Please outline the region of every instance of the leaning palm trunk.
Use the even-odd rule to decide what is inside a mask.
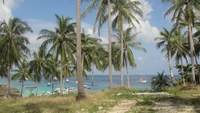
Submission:
[[[81,16],[80,12],[81,6],[81,0],[76,0],[76,23],[77,27],[76,36],[76,52],[77,52],[76,56],[77,54],[76,58],[77,56],[76,61],[77,59],[76,64],[78,83],[78,94],[76,98],[76,100],[81,100],[85,98],[86,96],[84,90],[83,80],[81,63]]]
[[[189,26],[188,24],[189,34],[190,48],[191,59],[192,69],[192,82],[195,83],[196,82],[195,77],[195,73],[194,60],[194,45],[192,37],[192,26],[188,21]]]
[[[108,34],[109,38],[108,36],[109,48],[108,46],[109,54],[109,77],[110,89],[114,88],[113,87],[112,76],[112,55],[111,52],[112,54],[111,50],[112,52],[111,47],[111,40],[112,42],[111,37],[111,20],[110,11],[111,13],[110,9],[111,5],[110,7],[110,0],[108,0]]]
[[[172,67],[171,54],[171,50],[169,48],[168,52],[168,56],[169,68],[171,79],[173,85],[176,86],[178,85],[178,83],[175,79],[173,74]]]

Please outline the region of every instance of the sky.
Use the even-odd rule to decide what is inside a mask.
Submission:
[[[165,71],[165,74],[169,74],[169,68],[167,60],[164,56],[165,55],[160,53],[161,49],[156,49],[156,43],[154,40],[154,38],[159,36],[160,31],[162,31],[163,27],[169,29],[172,27],[172,23],[170,20],[170,14],[168,17],[164,17],[165,11],[170,7],[170,3],[162,3],[161,0],[136,0],[142,2],[141,8],[144,14],[143,18],[138,17],[141,26],[137,25],[137,30],[132,33],[140,32],[136,40],[142,41],[142,46],[147,49],[147,53],[133,49],[133,53],[136,61],[137,67],[133,69],[133,68],[129,67],[129,75],[139,75],[143,74],[148,75],[155,75],[159,72]],[[26,21],[31,28],[33,29],[33,33],[27,33],[23,35],[27,36],[31,44],[29,46],[32,52],[37,50],[37,49],[42,42],[42,40],[37,40],[37,38],[41,29],[48,29],[53,30],[56,25],[56,21],[55,14],[59,15],[63,15],[67,17],[71,17],[74,22],[76,18],[76,0],[5,0],[5,5],[3,5],[1,0],[0,7],[0,21],[4,20],[8,21],[9,17],[17,17],[24,21]],[[102,39],[104,43],[108,42],[107,33],[107,24],[102,28],[101,37],[96,34],[92,34],[93,25],[95,16],[95,9],[91,14],[87,15],[87,17],[82,20],[82,28],[84,28],[86,33],[90,34],[94,36]],[[102,72],[95,70],[95,75],[108,75],[108,69]],[[81,7],[82,13],[89,3],[83,3]],[[120,73],[113,70],[113,75],[119,75]],[[178,74],[178,71],[175,69],[173,69],[174,74]],[[175,62],[173,59],[173,66],[175,66]],[[126,73],[125,68],[124,70],[124,76]]]

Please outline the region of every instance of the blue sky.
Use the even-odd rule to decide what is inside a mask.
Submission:
[[[139,34],[137,39],[142,41],[143,45],[141,45],[147,49],[147,54],[140,51],[134,50],[133,51],[137,65],[136,69],[129,68],[131,75],[139,75],[142,73],[146,75],[154,75],[158,72],[165,71],[166,74],[169,74],[168,64],[166,59],[164,58],[164,54],[161,54],[159,49],[156,48],[156,43],[157,42],[153,41],[155,37],[159,36],[159,32],[161,31],[163,27],[170,29],[172,25],[170,21],[170,16],[165,18],[164,19],[164,14],[166,10],[170,7],[170,4],[162,3],[161,0],[139,0],[142,4],[142,8],[144,13],[144,17],[139,19],[140,23],[142,27],[138,27],[137,31],[141,33]],[[34,33],[25,34],[29,39],[31,43],[29,46],[32,51],[36,51],[38,46],[43,42],[35,39],[39,36],[38,34],[40,30],[45,28],[53,30],[55,23],[55,14],[67,16],[71,17],[74,21],[76,17],[76,11],[75,7],[76,0],[5,0],[6,4],[4,7],[1,3],[0,10],[0,20],[4,19],[6,20],[10,17],[17,17],[27,22],[33,29]],[[89,14],[86,18],[82,20],[82,26],[87,33],[91,33],[93,26],[94,19],[95,15],[95,10],[93,13]],[[107,40],[107,31],[106,26],[102,30],[102,35],[98,38],[101,38],[106,44]],[[101,74],[108,75],[108,70],[102,73],[96,70],[95,74]],[[82,6],[82,12],[88,4],[89,3],[83,3]],[[173,72],[176,74],[179,73],[174,68]],[[113,71],[113,74],[119,74],[121,73]],[[124,76],[126,73],[124,69]],[[173,63],[174,66],[174,60]]]

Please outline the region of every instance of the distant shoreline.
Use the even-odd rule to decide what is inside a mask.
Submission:
[[[11,95],[9,96],[14,97],[21,97],[21,93],[17,88],[11,87],[11,90],[10,88]],[[3,84],[0,84],[0,90],[1,90],[0,94],[0,98],[4,98],[6,95],[7,85]]]

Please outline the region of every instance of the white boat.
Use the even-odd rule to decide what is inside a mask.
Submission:
[[[144,77],[144,74],[141,74],[141,80],[140,78],[139,82],[144,83],[148,82],[147,81]]]
[[[76,85],[78,82],[79,81],[76,81]]]
[[[148,82],[147,81],[146,79],[140,79],[139,82],[144,83]]]
[[[47,86],[50,86],[51,84],[52,83],[48,82]]]
[[[54,77],[54,81],[57,81],[58,80],[57,77]]]
[[[66,82],[69,82],[69,79],[66,79]]]

